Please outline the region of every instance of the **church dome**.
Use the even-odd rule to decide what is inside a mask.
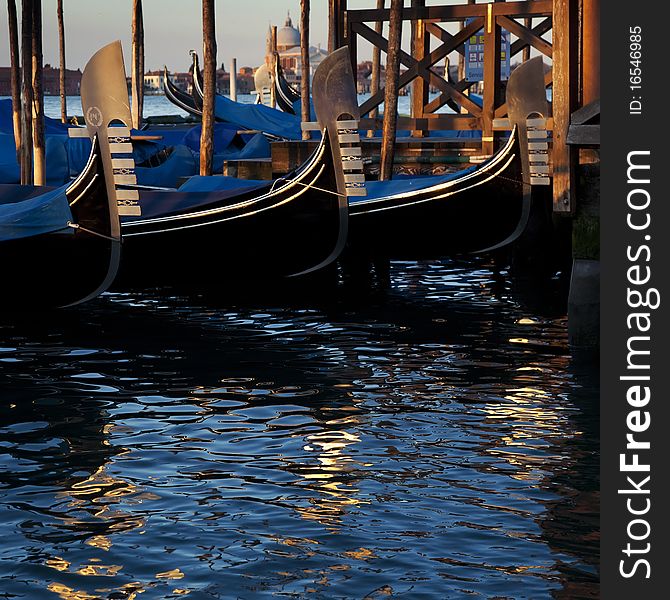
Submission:
[[[295,47],[300,45],[300,34],[298,30],[294,28],[289,14],[283,27],[277,31],[277,48],[279,52]]]

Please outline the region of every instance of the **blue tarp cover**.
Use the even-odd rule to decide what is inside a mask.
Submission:
[[[480,165],[475,165],[466,169],[444,175],[408,176],[399,176],[390,181],[370,181],[366,183],[367,196],[349,198],[349,203],[364,202],[368,200],[382,198],[407,193],[411,193],[450,181],[468,174],[476,170]]]
[[[73,232],[66,223],[73,220],[65,192],[67,186],[62,186],[30,199],[12,203],[0,204],[0,242],[12,240],[59,231]]]
[[[236,102],[222,95],[216,95],[215,115],[218,119],[237,125],[243,128],[257,130],[288,139],[296,140],[301,139],[300,117],[260,104],[247,104]]]

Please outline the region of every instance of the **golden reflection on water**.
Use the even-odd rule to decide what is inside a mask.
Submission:
[[[503,421],[509,424],[508,433],[498,438],[502,443],[487,448],[488,453],[504,460],[517,470],[509,475],[517,480],[536,481],[543,479],[546,475],[546,467],[551,458],[546,451],[546,440],[563,438],[565,434],[565,415],[558,397],[562,390],[558,389],[545,390],[540,385],[544,382],[543,373],[550,375],[550,370],[533,365],[527,365],[516,369],[511,382],[504,390],[503,397],[507,402],[488,403],[482,409],[490,420]],[[565,356],[552,357],[552,370],[567,369],[569,357]],[[534,452],[539,438],[543,443],[541,454]],[[548,380],[555,383],[555,377]]]
[[[297,506],[296,510],[304,519],[317,522],[330,527],[337,527],[341,522],[341,518],[348,508],[359,505],[363,502],[356,494],[360,491],[345,476],[361,464],[353,459],[348,451],[349,447],[360,442],[361,438],[355,430],[361,424],[358,415],[348,415],[342,418],[329,420],[323,422],[327,429],[307,435],[304,450],[316,454],[316,461],[307,468],[298,470],[298,474],[305,479],[308,488],[317,491],[322,495],[309,499],[309,505]]]

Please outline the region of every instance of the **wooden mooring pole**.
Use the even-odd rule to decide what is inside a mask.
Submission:
[[[32,0],[22,0],[21,35],[21,58],[22,80],[22,111],[21,140],[21,184],[33,184],[33,139],[32,134],[33,126],[32,122],[33,108],[32,63],[32,45],[33,11]]]
[[[379,91],[380,79],[380,72],[381,50],[378,45],[373,45],[372,52],[372,67],[370,87],[370,95],[373,96]],[[378,20],[375,24],[375,31],[378,35],[382,35],[383,26],[383,22]],[[376,106],[369,112],[369,118],[374,120],[378,115],[378,109]],[[383,10],[385,6],[385,0],[377,0],[376,6],[377,10]],[[374,137],[375,131],[373,130],[368,130],[367,137]]]
[[[66,66],[65,43],[64,17],[63,10],[63,0],[57,0],[57,7],[58,32],[59,42],[59,86],[61,113],[61,121],[66,124],[67,121],[66,79]]]
[[[577,13],[577,0],[553,0],[553,91],[552,104],[554,121],[552,154],[553,166],[553,207],[555,212],[571,214],[574,210],[573,194],[575,189],[575,180],[577,152],[572,150],[567,143],[567,138],[571,115],[576,107],[577,61],[577,29],[576,25]]]
[[[273,25],[271,31],[271,51],[272,51],[270,60],[271,62],[270,66],[271,68],[271,81],[274,82],[274,77],[276,70],[276,64],[278,52],[277,49],[277,26]],[[276,108],[276,93],[274,83],[271,85],[270,96],[270,104],[272,108]]]
[[[33,184],[41,186],[46,185],[45,145],[44,122],[44,110],[43,87],[42,83],[43,77],[42,27],[42,0],[33,0],[33,17],[32,40],[31,46],[32,50],[32,76],[33,98],[33,139],[34,159],[33,167],[34,171]]]
[[[212,167],[214,148],[214,117],[216,86],[216,56],[217,50],[215,28],[215,0],[202,0],[203,48],[203,75],[204,93],[202,113],[202,124],[200,146],[200,175],[207,176],[212,175]]]
[[[230,80],[229,84],[230,90],[230,98],[235,101],[237,101],[237,59],[232,57],[230,65]]]
[[[310,115],[310,70],[309,47],[309,30],[310,0],[301,0],[300,34],[301,50],[301,118],[302,122],[308,122],[311,120]],[[309,131],[302,131],[302,139],[307,140],[311,139],[311,135]]]
[[[132,70],[131,77],[132,115],[133,127],[138,130],[142,124],[143,107],[144,85],[144,37],[142,0],[133,0],[132,29]]]
[[[424,78],[419,76],[413,81],[411,91],[411,116],[416,119],[422,119],[424,116],[424,107],[428,103],[429,91],[429,87],[428,83]],[[429,37],[426,33],[425,22],[421,19],[417,19],[412,24],[412,55],[417,61],[421,61],[430,51],[430,42]],[[417,9],[426,7],[426,0],[412,0],[411,7]],[[411,134],[415,137],[424,137],[428,132],[421,130],[414,130]]]
[[[385,82],[383,134],[380,167],[380,180],[390,180],[392,176],[396,136],[399,73],[402,27],[402,20],[403,0],[391,0],[389,35]]]
[[[12,118],[14,137],[17,159],[17,163],[21,165],[21,77],[19,65],[20,61],[19,52],[17,10],[15,0],[7,0],[9,45],[10,49],[10,73],[12,105]]]

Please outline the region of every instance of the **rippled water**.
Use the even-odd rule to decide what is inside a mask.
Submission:
[[[0,598],[118,599],[311,597],[318,598],[598,598],[598,392],[592,377],[573,366],[567,346],[564,312],[558,281],[528,282],[495,274],[485,266],[444,263],[393,263],[389,290],[348,290],[330,298],[276,299],[264,292],[253,299],[216,299],[172,293],[109,294],[81,308],[0,323]]]

